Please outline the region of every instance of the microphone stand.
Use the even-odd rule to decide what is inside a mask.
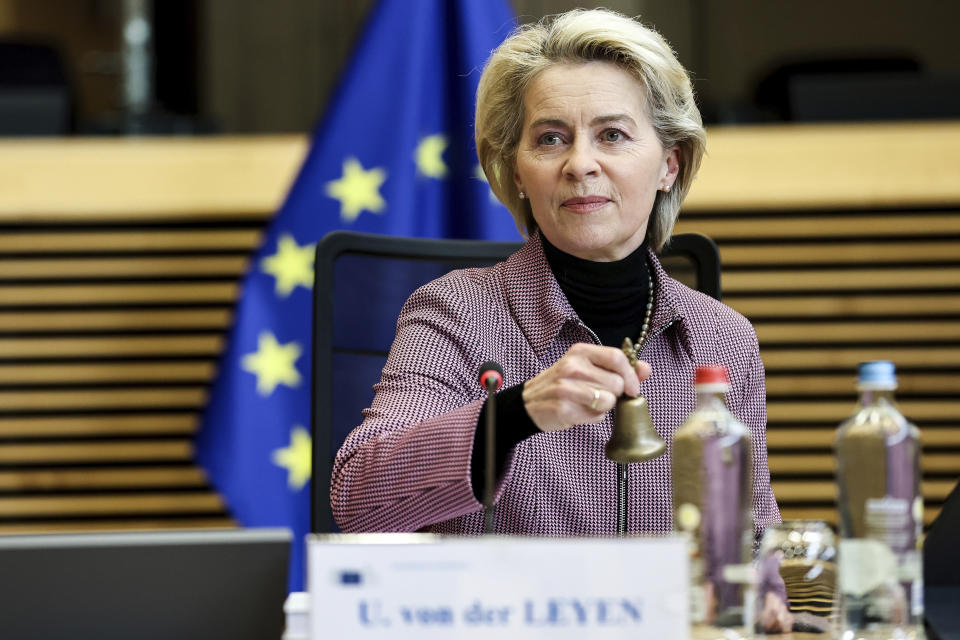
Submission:
[[[496,391],[497,381],[493,376],[487,376],[483,382],[488,394],[486,405],[486,421],[485,447],[486,451],[484,500],[485,504],[484,519],[484,534],[491,534],[495,532],[494,525],[496,508],[494,503],[495,491],[495,431]]]
[[[617,499],[617,537],[625,537],[627,532],[628,512],[628,465],[623,463],[616,463]]]

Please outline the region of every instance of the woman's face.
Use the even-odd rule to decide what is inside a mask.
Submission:
[[[679,169],[677,149],[663,149],[646,113],[644,88],[625,71],[608,62],[554,65],[537,75],[526,92],[523,131],[518,149],[514,181],[529,199],[535,221],[552,245],[577,257],[598,261],[614,261],[625,257],[642,244],[657,190],[674,183]]]

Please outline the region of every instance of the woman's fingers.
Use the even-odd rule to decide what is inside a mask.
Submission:
[[[524,406],[534,423],[543,431],[565,429],[577,424],[596,422],[615,406],[618,397],[625,393],[632,396],[638,395],[641,377],[649,377],[649,366],[632,368],[626,356],[618,349],[588,344],[578,344],[571,347],[564,356],[553,365],[525,383],[523,393]]]
[[[583,404],[589,411],[600,416],[615,407],[617,396],[607,390],[589,386],[587,401]]]
[[[793,617],[786,604],[775,594],[771,592],[766,592],[764,599],[760,617],[763,628],[768,633],[787,633],[792,631]]]
[[[652,375],[652,369],[651,365],[647,362],[642,360],[637,361],[636,374],[640,382],[644,381]]]
[[[541,431],[553,431],[565,429],[577,424],[595,422],[601,419],[606,410],[608,393],[584,381],[549,377],[542,375],[525,382],[522,395],[526,412]],[[596,403],[596,409],[590,408]]]
[[[574,352],[580,354],[588,360],[593,366],[594,375],[598,376],[594,381],[617,395],[626,394],[634,397],[640,394],[640,382],[648,378],[652,372],[650,364],[645,361],[638,361],[636,368],[631,368],[629,361],[622,350],[616,348],[585,344],[573,345],[568,353]],[[613,376],[605,379],[604,376]]]
[[[639,383],[649,378],[652,373],[652,367],[647,361],[638,360],[635,368],[631,368],[629,361],[620,349],[609,347],[599,347],[595,345],[583,345],[592,348],[586,351],[593,364],[602,369],[611,372],[621,379],[624,385],[622,389],[618,390],[617,395],[624,393],[631,396],[636,396],[640,394]]]

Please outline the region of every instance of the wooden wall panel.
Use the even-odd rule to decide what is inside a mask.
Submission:
[[[239,278],[258,239],[263,218],[243,215],[215,226],[177,222],[125,221],[117,223],[80,219],[41,224],[6,223],[0,227],[0,533],[149,528],[202,528],[235,526],[227,507],[195,464],[192,440],[231,315]]]

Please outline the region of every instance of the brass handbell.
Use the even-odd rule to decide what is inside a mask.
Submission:
[[[640,396],[633,398],[623,395],[617,401],[612,434],[605,447],[606,457],[611,460],[623,464],[646,461],[659,457],[666,451],[666,444],[653,427],[647,400]],[[629,338],[624,341],[623,349],[632,366],[636,365],[637,357]]]

